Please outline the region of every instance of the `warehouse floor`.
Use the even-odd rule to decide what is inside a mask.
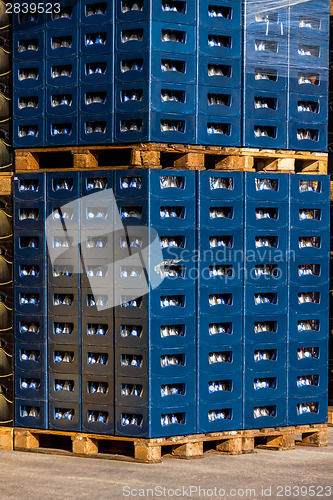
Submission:
[[[275,498],[310,498],[315,497],[333,498],[333,428],[329,428],[329,447],[323,448],[297,447],[294,451],[279,452],[259,450],[253,455],[231,456],[206,454],[204,459],[190,461],[171,459],[164,459],[162,464],[150,465],[95,459],[17,452],[0,451],[0,498],[5,500],[16,499],[85,499],[96,500],[102,498],[116,500],[124,498],[247,498],[258,499],[268,497]],[[155,488],[160,487],[155,491],[143,491],[139,489]],[[288,486],[296,487],[291,494]],[[330,485],[332,490],[320,488]],[[304,486],[298,493],[297,486]]]

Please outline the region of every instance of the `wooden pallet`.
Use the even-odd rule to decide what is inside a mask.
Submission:
[[[333,427],[333,406],[329,406],[328,409],[328,425],[329,427]]]
[[[155,143],[139,144],[122,144],[103,146],[23,149],[15,149],[15,172],[22,172],[37,170],[43,171],[52,169],[75,170],[118,168],[126,169],[131,168],[165,168],[198,170],[213,169],[220,170],[297,173],[316,174],[327,174],[328,153],[318,153],[240,148],[207,146],[173,145]]]
[[[12,174],[1,174],[0,172],[0,196],[3,195],[10,195],[12,192]]]
[[[0,449],[70,455],[146,463],[158,463],[165,457],[184,459],[191,459],[202,458],[205,453],[215,453],[233,455],[252,453],[258,448],[272,450],[292,450],[296,445],[311,446],[327,446],[327,424],[301,426],[254,430],[234,431],[206,434],[200,434],[185,436],[176,436],[168,438],[145,439],[46,430],[0,427]]]

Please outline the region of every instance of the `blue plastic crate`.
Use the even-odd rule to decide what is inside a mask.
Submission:
[[[54,262],[48,261],[48,285],[57,287],[72,288],[78,288],[81,280],[79,275],[80,271],[79,253],[75,259],[58,259]]]
[[[226,401],[220,403],[214,402],[214,403],[198,405],[198,423],[197,432],[201,433],[220,432],[238,430],[242,428],[242,410],[243,406],[242,399]]]
[[[286,37],[288,33],[286,27],[288,20],[288,16],[289,12],[286,6],[280,6],[273,4],[271,8],[267,6],[267,11],[258,12],[260,2],[254,2],[247,0],[244,1],[245,14],[245,31],[250,35],[257,34],[265,37],[269,36]],[[266,8],[265,4],[262,8]]]
[[[247,314],[254,314],[258,315],[265,314],[285,314],[287,311],[287,306],[288,300],[285,285],[275,286],[259,286],[248,284],[245,289],[245,302],[244,306]]]
[[[285,398],[287,393],[287,372],[282,370],[280,371],[273,371],[269,372],[265,371],[250,371],[244,374],[244,398],[246,401],[255,400],[281,400]]]
[[[313,124],[317,123],[320,124],[326,123],[328,112],[328,95],[316,95],[310,94],[310,95],[290,93],[289,98],[289,107],[290,119],[300,124],[304,122],[306,124]]]
[[[150,226],[159,230],[160,233],[163,230],[173,231],[189,229],[191,230],[195,229],[196,223],[196,217],[194,200],[192,198],[179,200],[170,198],[172,199],[154,199],[150,200],[149,212]],[[126,204],[127,203],[122,203],[121,210]],[[140,221],[144,222],[143,217]]]
[[[244,336],[246,344],[267,343],[273,344],[278,343],[280,344],[286,341],[288,333],[288,318],[283,314],[269,315],[271,314],[263,315],[249,314],[245,316],[244,329]]]
[[[73,289],[66,289],[59,287],[48,287],[48,308],[49,314],[53,314],[59,316],[70,317],[70,316],[74,317],[78,314],[79,308],[79,291],[77,288]]]
[[[297,397],[301,398],[313,396],[315,397],[327,394],[328,385],[327,368],[327,364],[314,370],[303,369],[299,370],[290,369],[288,374],[289,382],[289,397]]]
[[[113,287],[115,273],[111,261],[112,255],[108,261],[84,258],[84,266],[82,266],[80,276],[80,282],[81,288],[91,287],[95,292],[95,289],[105,288],[112,289]],[[94,315],[93,311],[91,314]]]
[[[45,343],[46,339],[46,327],[45,318],[43,314],[29,316],[25,315],[16,314],[14,319],[15,323],[15,339],[17,343],[38,344]]]
[[[111,114],[104,114],[100,116],[95,114],[90,115],[81,115],[79,121],[79,144],[109,144],[113,142],[113,122]]]
[[[308,286],[311,288],[312,285],[317,286],[328,284],[330,278],[329,269],[329,260],[321,258],[306,260],[298,258],[290,260],[290,274],[289,276],[290,284],[294,286]]]
[[[97,314],[89,316],[85,315],[81,317],[81,343],[94,346],[112,346],[114,343],[113,318],[113,313],[109,311],[106,311],[104,317]]]
[[[77,265],[78,253],[78,233],[75,229],[71,229],[70,233],[66,232],[62,227],[61,229],[53,227],[49,224],[47,234],[47,248],[50,259],[54,262],[58,259],[66,259],[67,261],[71,260],[72,263]]]
[[[78,226],[79,222],[79,208],[78,203],[67,204],[63,201],[60,200],[56,201],[55,200],[47,202],[46,207],[46,218],[47,216],[46,225],[47,228],[53,228],[57,230],[66,228],[66,231],[71,229],[75,230]]]
[[[34,231],[33,236],[30,230],[16,231],[14,238],[14,242],[15,254],[18,258],[31,259],[43,257],[44,259],[45,245],[45,239],[43,231]]]
[[[159,288],[150,292],[149,297],[150,317],[156,317],[172,319],[193,316],[196,308],[195,289],[180,289],[176,290],[172,289],[161,289]],[[168,301],[170,305],[170,297],[175,304],[179,304],[175,306],[171,305],[169,307],[164,305]],[[118,293],[116,290],[116,297],[118,297]],[[118,304],[122,301],[117,300]]]
[[[193,283],[193,277],[197,276],[200,280],[200,288],[208,287],[210,288],[222,290],[232,287],[243,286],[244,270],[243,263],[230,261],[225,262],[217,261],[210,262],[204,261],[199,261],[198,270],[196,271],[193,261],[190,266],[190,275],[192,278],[192,285]],[[214,314],[214,308],[211,308],[211,313]],[[206,301],[206,295],[204,299]]]
[[[198,34],[198,53],[199,57],[213,57],[221,60],[230,59],[236,59],[238,60],[242,53],[241,32],[240,28],[226,31],[225,28],[218,29],[207,27],[200,27]]]
[[[243,341],[243,320],[241,315],[235,315],[231,316],[227,316],[212,318],[214,317],[200,316],[198,323],[198,341],[199,351],[202,346],[209,346],[212,348],[223,345],[232,345],[237,344],[241,345]]]
[[[81,338],[80,335],[80,324],[78,318],[72,318],[60,316],[57,316],[53,314],[48,314],[47,320],[48,324],[47,326],[48,330],[47,335],[49,348],[54,344],[62,345],[62,346],[79,344]]]
[[[44,38],[45,34],[44,31],[39,31],[33,32],[30,31],[22,33],[13,33],[13,57],[14,61],[29,61],[31,65],[32,61],[41,61],[45,56],[45,51]]]
[[[328,416],[328,403],[327,394],[322,396],[312,396],[293,398],[288,398],[288,425],[300,425],[322,423],[326,423]]]
[[[114,400],[114,381],[112,376],[88,375],[83,375],[81,383],[82,403],[85,403],[99,405],[106,405]]]
[[[107,315],[112,310],[113,304],[113,292],[112,281],[110,280],[111,283],[108,288],[81,288],[81,306],[82,314],[89,316],[95,316],[95,317]],[[101,308],[98,308],[96,304],[101,304]]]
[[[293,149],[309,151],[319,151],[317,152],[327,151],[328,144],[327,133],[327,125],[325,122],[320,124],[314,124],[311,122],[306,123],[297,121],[289,123],[289,139],[288,148]]]
[[[80,19],[79,21],[82,26],[88,25],[92,25],[99,26],[113,22],[113,12],[114,6],[106,1],[94,0],[82,0],[80,3]]]
[[[274,59],[276,65],[282,67],[286,76],[288,73],[288,66],[287,62],[288,54],[288,39],[287,34],[284,30],[284,35],[273,33],[267,34],[259,31],[246,30],[245,40],[246,52],[246,60],[245,65],[257,63],[264,64],[271,64],[272,59]]]
[[[236,267],[243,263],[244,253],[244,237],[242,228],[236,228],[237,229],[214,230],[204,229],[199,232],[198,239],[198,244],[200,251],[200,257],[203,262],[221,264],[232,261]]]
[[[328,365],[328,338],[324,340],[311,340],[300,342],[290,342],[288,358],[289,362],[289,368],[297,370],[315,370]]]
[[[45,196],[45,174],[33,172],[33,173],[20,174],[16,174],[14,178],[13,188],[14,190],[14,199],[20,201],[25,201],[32,200],[37,201],[42,200]]]
[[[288,203],[276,201],[274,202],[266,202],[260,200],[256,201],[252,201],[246,202],[245,209],[246,230],[265,231],[274,231],[279,234],[286,232],[289,225],[289,207]]]
[[[209,282],[201,280],[200,283],[201,288],[199,294],[198,301],[200,309],[200,316],[208,316],[217,318],[225,315],[228,316],[236,313],[242,311],[243,305],[243,299],[241,287],[239,285],[231,286],[226,286],[222,284],[217,285],[214,281],[214,285],[209,286]]]
[[[290,58],[290,65],[297,68],[304,68],[309,67],[314,69],[317,68],[328,68],[329,56],[329,47],[327,34],[323,34],[322,36],[313,37],[309,38],[301,36],[302,30],[291,28],[290,33],[291,44],[289,56]]]
[[[152,378],[161,377],[183,377],[187,375],[193,375],[195,371],[196,361],[195,349],[193,345],[188,347],[157,349],[153,349],[148,352],[149,362],[149,373]],[[178,361],[178,365],[169,364],[171,359],[172,361],[175,357]],[[119,360],[116,359],[116,374],[118,371],[118,364]],[[125,352],[129,355],[132,353],[131,349],[127,349]],[[116,349],[116,354],[118,350],[118,358],[121,351],[125,351],[120,349]],[[122,371],[125,375],[127,372],[125,368]],[[133,377],[135,372],[133,369]],[[160,404],[164,404],[162,400]]]
[[[206,0],[199,2],[199,27],[205,27],[228,30],[233,29],[239,29],[242,22],[242,7],[239,1],[229,0],[214,0],[214,4],[210,4],[210,2]]]
[[[99,235],[107,234],[107,232],[112,230],[113,218],[113,206],[108,198],[102,198],[100,202],[94,199],[90,201],[89,197],[81,199],[80,207],[81,211],[80,217],[81,221],[81,230],[100,230],[98,234]],[[94,249],[93,257],[98,258],[97,254],[95,255],[96,249]],[[108,257],[110,254],[110,248],[107,253]],[[82,232],[81,234],[81,239],[82,241]],[[85,236],[84,232],[83,236]]]
[[[237,372],[223,373],[201,373],[198,379],[198,401],[199,405],[212,404],[219,404],[228,401],[235,401],[241,399],[242,395],[243,377],[242,371],[241,370]]]
[[[49,146],[59,146],[74,145],[78,144],[77,115],[68,117],[66,116],[48,116],[46,119],[45,144]]]
[[[110,226],[110,232],[108,233],[99,229],[96,230],[92,229],[93,225],[90,225],[87,229],[82,228],[80,237],[82,254],[84,259],[93,257],[92,258],[97,260],[104,259],[110,259],[110,255],[112,258],[113,252],[113,234]]]
[[[329,83],[329,75],[328,68],[324,66],[324,67],[303,66],[291,65],[289,78],[290,84],[290,92],[308,95],[326,95]]]
[[[329,233],[326,231],[298,230],[292,229],[290,239],[290,253],[292,258],[299,258],[306,259],[319,257],[323,257],[327,259],[329,255]]]
[[[324,231],[328,229],[330,221],[329,203],[316,203],[305,201],[303,202],[296,202],[292,203],[290,213],[290,221],[291,229],[297,229],[312,233],[312,231],[316,231],[320,230]]]
[[[287,87],[287,75],[285,66],[283,64],[279,65],[274,61],[261,62],[257,61],[252,63],[247,62],[244,66],[245,88],[245,95],[249,90],[247,89],[253,89],[257,92],[267,92],[271,93],[278,92],[286,93]]]
[[[302,37],[311,36],[318,36],[319,33],[328,33],[329,5],[326,0],[319,0],[314,4],[310,3],[310,4],[304,3],[304,10],[302,5],[302,16],[299,16],[299,8],[295,5],[291,5],[290,10],[291,18],[293,21],[293,25],[298,28],[301,33],[302,33]]]
[[[243,200],[244,192],[244,176],[243,172],[223,171],[213,170],[215,171],[200,171],[198,175],[198,187],[200,200],[208,198],[210,201],[215,200]]]
[[[244,93],[245,99],[244,98],[245,106],[245,125],[247,122],[247,117],[253,117],[256,119],[285,121],[286,119],[287,96],[284,89],[279,92],[267,92],[259,91],[256,89],[247,88]]]
[[[116,405],[115,436],[142,437],[147,437],[151,438],[158,437],[166,437],[176,435],[182,435],[193,434],[197,432],[196,419],[196,406],[192,405],[162,408],[156,407],[139,409],[134,407],[122,406]]]
[[[44,85],[44,74],[45,70],[44,66],[43,61],[33,61],[29,62],[19,62],[13,64],[13,88],[16,90],[26,90],[31,89],[34,91],[43,87]]]
[[[289,340],[295,342],[303,342],[312,341],[323,340],[327,339],[329,332],[329,319],[327,314],[317,313],[319,314],[301,314],[297,313],[291,315],[289,321]]]
[[[107,435],[114,435],[114,407],[110,405],[102,405],[82,403],[82,431],[84,432],[100,434]]]
[[[258,262],[253,262],[253,257],[251,254],[248,261],[247,261],[244,273],[244,281],[248,284],[255,285],[259,287],[280,286],[286,286],[288,274],[288,265],[286,260],[275,262],[268,259]]]
[[[60,116],[64,118],[68,116],[77,115],[79,110],[78,89],[74,88],[67,91],[63,88],[57,89],[59,88],[47,88],[45,96],[45,112],[49,116]]]
[[[231,146],[241,146],[241,117],[225,117],[218,115],[212,115],[200,114],[197,121],[197,144],[202,145]]]
[[[285,371],[287,364],[287,347],[286,343],[262,343],[256,342],[255,344],[247,343],[245,347],[244,360],[245,358],[245,368],[246,372],[251,371],[257,372],[262,371],[268,372],[271,371]]]
[[[184,143],[195,144],[195,115],[185,115],[181,114],[152,112],[150,113],[137,113],[136,115],[121,113],[116,113],[115,120],[115,141],[120,142],[138,142],[143,141],[177,143]]]
[[[62,59],[47,59],[45,66],[45,80],[47,88],[65,87],[69,87],[73,88],[78,85],[78,72],[79,58],[74,58]]]
[[[242,229],[244,217],[243,210],[243,201],[239,200],[207,199],[202,199],[199,203],[199,213],[200,227],[204,229],[209,229],[211,233],[222,230],[224,231]]]
[[[62,59],[63,58],[71,58],[75,59],[78,54],[78,31],[73,29],[61,30],[55,30],[47,29],[45,37],[46,53],[45,55],[47,59],[54,58]]]
[[[214,115],[222,117],[239,116],[241,115],[241,89],[235,88],[207,87],[199,84],[198,91],[198,113],[205,113],[208,115]]]
[[[285,398],[277,399],[248,400],[244,401],[244,429],[272,428],[276,427],[285,426],[287,423],[287,402]]]
[[[161,348],[187,348],[194,345],[195,339],[195,317],[191,316],[184,318],[172,318],[168,319],[160,318],[155,318],[148,320],[145,318],[140,319],[132,318],[124,318],[117,316],[115,319],[115,345],[119,348],[145,348],[149,347],[154,349]]]
[[[272,120],[267,120],[251,118],[247,118],[244,123],[244,127],[243,146],[247,147],[277,149],[287,149],[286,127],[277,127],[277,122]]]
[[[111,113],[113,109],[113,104],[112,87],[109,85],[100,85],[92,86],[80,86],[80,113],[85,114],[96,115],[108,113]]]
[[[55,30],[72,29],[75,33],[78,23],[79,11],[78,6],[78,2],[75,0],[65,0],[62,5],[60,3],[60,9],[56,9],[51,13],[45,15],[46,21],[46,26],[48,30]]]
[[[20,200],[15,202],[14,226],[16,230],[36,230],[38,231],[43,230],[45,222],[45,209],[44,202],[40,201],[30,200],[26,202]]]
[[[48,201],[52,201],[52,200],[65,203],[78,198],[80,193],[80,172],[49,172],[47,175],[47,197]]]
[[[110,376],[110,370],[113,377],[114,363],[114,351],[113,347],[109,346],[99,346],[83,345],[81,352],[81,360],[82,358],[81,366],[82,374],[95,375],[99,375]]]
[[[324,312],[328,309],[329,302],[328,283],[321,285],[314,285],[300,286],[294,285],[290,286],[289,296],[290,310],[302,314],[306,314]]]
[[[33,401],[29,399],[17,399],[15,406],[15,426],[27,428],[46,429],[48,428],[47,417],[47,401],[39,400]]]
[[[80,374],[80,359],[79,352],[80,350],[79,345],[61,344],[52,344],[48,346],[48,372],[58,374]]]
[[[34,288],[38,287],[42,287],[45,285],[46,273],[45,262],[38,260],[31,260],[27,261],[24,259],[15,259],[14,264],[14,278],[15,286],[24,287],[30,287]]]
[[[197,79],[196,66],[196,60],[195,56],[191,54],[168,53],[150,52],[146,51],[137,53],[117,53],[115,57],[115,79],[116,83],[146,82],[150,80],[159,82],[163,81],[167,83],[184,84],[195,84]]]
[[[25,120],[17,119],[13,120],[13,146],[19,148],[31,147],[35,147],[44,145],[44,123],[42,119],[32,118],[34,119]]]
[[[108,83],[112,83],[113,79],[113,62],[111,58],[106,55],[86,56],[81,55],[79,59],[80,71],[80,81],[81,85],[103,85]]]
[[[49,419],[48,429],[67,431],[69,432],[72,431],[77,432],[81,431],[81,405],[70,401],[66,402],[60,401],[50,401],[48,405]]]
[[[122,84],[117,84],[115,92],[115,104],[116,108],[120,113],[141,112],[148,111],[149,107],[153,111],[168,113],[174,113],[195,114],[196,108],[196,87],[193,85],[167,83],[165,82],[156,82],[155,81],[145,84],[136,82],[125,86]]]
[[[32,89],[27,91],[18,91],[14,92],[13,101],[13,117],[19,119],[24,119],[39,118],[43,116],[45,110],[44,103],[44,91],[40,89],[41,90],[34,90]]]
[[[329,176],[325,176],[300,174],[299,176],[290,176],[290,196],[292,201],[321,203],[329,203],[330,191],[330,185]]]
[[[18,369],[15,374],[15,396],[16,400],[20,399],[24,399],[32,401],[37,400],[43,400],[47,399],[46,381],[47,377],[45,371],[38,372],[32,371],[22,371]]]
[[[38,373],[42,372],[44,373],[46,369],[46,349],[45,344],[41,343],[31,344],[29,343],[23,344],[16,343],[15,348],[15,370],[22,373],[27,372],[31,373],[33,372]]]
[[[71,373],[65,374],[61,373],[48,373],[48,397],[49,401],[55,401],[73,403],[80,403],[81,396],[80,393],[80,375]]]
[[[119,23],[116,25],[115,40],[115,50],[118,52],[124,52],[128,53],[141,52],[149,50],[153,44],[154,50],[159,53],[164,52],[168,52],[180,54],[194,54],[196,49],[196,31],[195,26],[170,23],[156,22],[151,25],[146,21],[138,23]]]
[[[13,29],[15,33],[19,33],[36,32],[45,29],[45,14],[36,12],[37,13],[31,13],[29,12],[25,13],[21,12],[21,13],[12,15],[12,21]],[[22,8],[22,4],[25,3],[24,0],[19,0],[14,3],[20,4],[20,8]]]
[[[107,55],[113,53],[113,29],[112,25],[106,24],[108,25],[95,26],[91,26],[81,27],[79,31],[80,44],[79,48],[79,52],[80,56],[88,56]]]
[[[84,196],[101,192],[105,189],[109,189],[113,187],[113,179],[114,173],[111,169],[110,171],[104,170],[95,170],[88,172],[80,172],[80,189],[81,187],[80,195]]]
[[[218,374],[219,376],[242,371],[243,362],[243,348],[241,343],[237,344],[231,345],[200,345],[197,350],[198,362],[198,373],[202,374],[205,373],[216,376]]]
[[[157,3],[152,0],[143,3],[140,9],[136,9],[132,2],[124,0],[122,2],[118,2],[116,8],[116,22],[121,23],[147,21],[170,23],[175,23],[189,25],[195,25],[197,16],[196,7],[195,3],[187,1],[181,1],[174,6],[167,2],[167,0],[163,0]]]

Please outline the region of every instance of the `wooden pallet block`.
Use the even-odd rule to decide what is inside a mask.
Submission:
[[[0,427],[0,450],[7,450],[12,451],[13,449],[14,435],[14,428],[10,427]]]
[[[318,153],[270,150],[251,148],[235,148],[229,147],[185,145],[179,144],[139,143],[137,144],[115,144],[106,146],[76,147],[21,149],[15,150],[15,172],[22,172],[38,170],[58,169],[79,170],[113,168],[125,169],[132,168],[163,168],[197,170],[216,170],[258,172],[302,173],[311,174],[327,174],[328,155],[324,153]]]
[[[12,175],[14,174],[1,174],[0,172],[0,195],[10,195],[12,192]]]
[[[301,446],[326,447],[328,443],[327,432],[328,424],[315,424],[313,425],[307,425],[299,426],[295,427],[295,433],[301,435],[301,441],[296,441],[296,445]]]
[[[280,428],[274,428],[256,429],[244,431],[243,444],[244,452],[249,453],[254,451],[254,448],[282,451],[291,450],[295,448],[295,441],[294,432],[292,427],[282,427]]]
[[[328,409],[328,425],[329,427],[333,427],[333,406],[329,406]]]

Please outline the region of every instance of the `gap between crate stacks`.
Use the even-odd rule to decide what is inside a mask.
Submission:
[[[4,196],[11,195],[12,193],[12,174],[1,174],[0,172],[0,195]]]
[[[149,143],[145,144],[139,144],[80,147],[21,149],[15,150],[15,172],[58,169],[67,170],[105,169],[150,168],[162,169],[166,168],[196,170],[219,170],[234,171],[318,174],[327,174],[328,153],[318,153],[270,150],[208,146],[173,145]]]

